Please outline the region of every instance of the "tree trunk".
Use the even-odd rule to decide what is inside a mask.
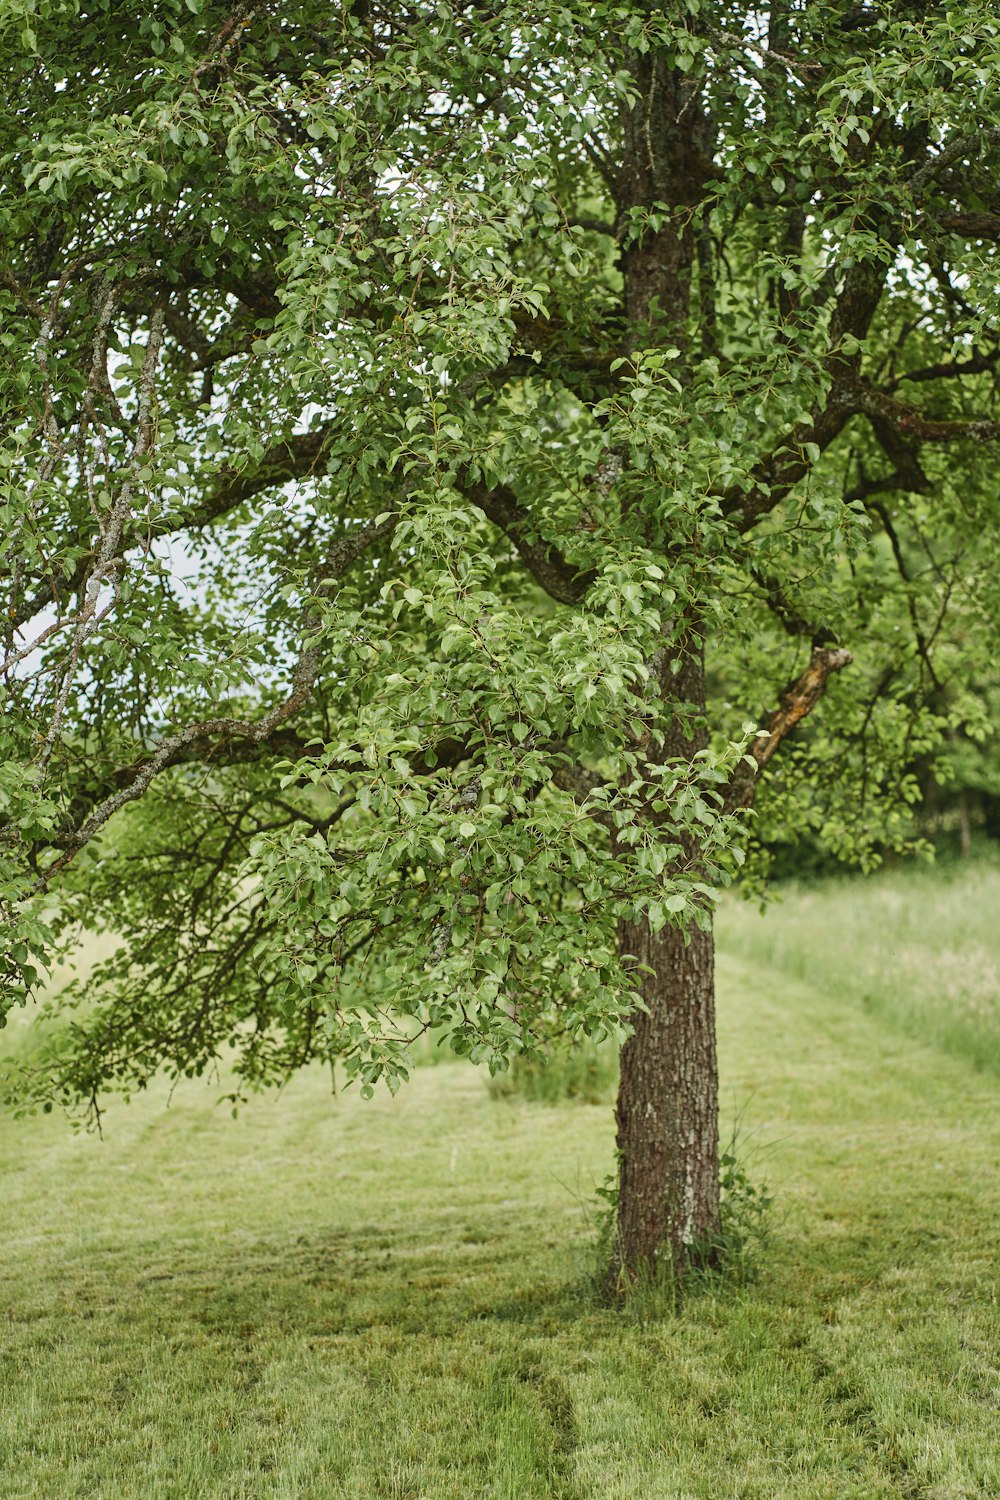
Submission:
[[[714,935],[693,926],[687,935],[670,925],[653,934],[644,921],[622,921],[619,931],[620,952],[633,955],[644,968],[638,987],[647,1009],[633,1015],[634,1031],[623,1046],[616,1116],[619,1159],[619,1186],[616,1249],[611,1274],[616,1289],[665,1269],[682,1276],[694,1256],[708,1255],[719,1234],[718,1089],[714,1002]],[[706,744],[704,723],[705,691],[702,640],[693,633],[678,661],[664,663],[662,683],[678,706],[656,759],[690,758]],[[685,863],[697,860],[696,848],[685,849]]]
[[[959,793],[958,804],[960,839],[960,856],[964,859],[969,857],[971,850],[971,825],[967,797],[964,789]]]
[[[694,1255],[708,1255],[719,1233],[718,1088],[714,1009],[714,938],[711,931],[693,930],[688,938],[670,925],[653,935],[646,924],[624,923],[621,930],[622,946],[653,970],[643,978],[642,994],[649,1012],[635,1015],[633,1032],[623,1047],[617,1111],[617,1143],[620,1156],[615,1282],[627,1284],[665,1268],[681,1276]]]
[[[634,1031],[623,1048],[616,1118],[619,1170],[616,1256],[610,1272],[616,1289],[666,1268],[681,1276],[695,1253],[719,1236],[717,1081],[714,1010],[714,945],[711,931],[692,930],[687,937],[670,925],[654,935],[644,921],[621,923],[619,949],[648,967],[636,984],[648,1009],[633,1016]],[[618,193],[620,211],[658,211],[659,225],[647,224],[628,246],[623,259],[627,352],[669,343],[687,351],[696,218],[712,174],[712,134],[697,78],[675,67],[671,56],[654,51],[629,55],[635,90],[622,114],[623,158]],[[703,638],[696,622],[690,621],[686,640],[663,652],[657,664],[661,696],[673,706],[662,746],[650,744],[645,753],[652,762],[690,758],[706,745]],[[711,270],[702,265],[702,316],[711,301]],[[698,849],[689,842],[682,857],[685,866],[698,863]],[[683,356],[676,367],[683,381],[687,362]],[[650,807],[648,821],[666,821]]]

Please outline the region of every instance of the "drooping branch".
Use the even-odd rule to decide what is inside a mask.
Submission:
[[[136,771],[127,783],[101,801],[77,828],[60,839],[66,850],[38,881],[36,889],[43,889],[55,874],[70,863],[75,854],[122,808],[141,797],[162,771],[183,761],[184,752],[215,737],[244,739],[253,745],[267,741],[277,728],[295,715],[308,700],[318,668],[318,652],[307,646],[300,656],[293,673],[291,690],[284,700],[256,721],[223,717],[194,722],[165,737],[156,750]]]
[[[930,644],[921,624],[916,602],[912,590],[912,575],[907,565],[901,542],[888,508],[880,501],[872,501],[871,510],[878,516],[890,545],[900,578],[905,588],[906,603],[918,653],[935,688],[940,689],[941,685],[930,654]]]
[[[311,695],[320,669],[321,654],[314,637],[319,624],[314,607],[307,607],[303,645],[292,673],[291,689],[284,699],[255,721],[222,716],[193,722],[163,737],[155,752],[136,768],[130,779],[103,798],[77,826],[58,840],[65,850],[38,880],[35,890],[44,889],[54,875],[71,862],[77,852],[120,810],[141,797],[160,773],[184,760],[193,748],[216,739],[243,740],[254,746],[262,744],[304,707]],[[392,516],[362,525],[339,540],[335,553],[322,564],[315,585],[317,591],[351,566],[374,542],[389,533],[396,521]]]
[[[837,639],[835,634],[815,621],[806,618],[796,604],[789,599],[784,587],[778,579],[755,568],[751,568],[752,577],[759,588],[768,607],[789,636],[808,639],[814,647],[824,644],[837,645]]]
[[[782,692],[778,708],[769,716],[764,727],[747,752],[754,766],[742,760],[731,778],[725,797],[725,810],[730,813],[749,808],[753,803],[761,772],[773,756],[786,736],[809,714],[824,692],[830,675],[850,665],[853,659],[851,652],[843,648],[813,648],[809,665],[801,675]]]

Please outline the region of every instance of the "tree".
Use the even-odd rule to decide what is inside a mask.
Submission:
[[[992,499],[1000,165],[1000,44],[992,7],[783,0],[763,12],[714,0],[570,4],[166,2],[158,7],[21,1],[5,8],[2,234],[5,648],[2,865],[7,1004],[26,998],[80,923],[121,940],[12,1090],[23,1104],[98,1100],[105,1087],[141,1088],[156,1069],[196,1074],[229,1056],[242,1092],[317,1057],[338,1058],[365,1089],[403,1079],[412,1036],[427,1030],[491,1069],[568,1036],[622,1034],[617,1280],[704,1254],[719,1226],[711,910],[745,863],[759,881],[764,839],[807,833],[841,856],[867,860],[910,841],[917,764],[985,726],[976,686],[994,647],[998,534]]]

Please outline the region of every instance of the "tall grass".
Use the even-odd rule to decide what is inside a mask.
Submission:
[[[765,913],[735,901],[724,906],[718,925],[721,949],[841,996],[851,997],[880,1018],[987,1071],[1000,1074],[1000,865],[986,857],[936,867],[916,866],[847,879],[784,888]]]

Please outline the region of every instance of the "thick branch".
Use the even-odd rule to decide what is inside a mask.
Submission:
[[[949,378],[957,378],[993,371],[1000,356],[1000,350],[994,350],[987,353],[973,356],[963,361],[950,360],[913,370],[903,372],[896,376],[883,387],[886,392],[894,392],[902,382],[921,382]]]
[[[246,500],[270,488],[322,472],[322,465],[333,431],[333,422],[309,432],[293,434],[272,444],[254,468],[240,471],[224,470],[220,473],[217,484],[202,501],[183,517],[180,526],[184,528],[197,528],[208,524],[233,510]]]
[[[900,437],[915,442],[945,443],[959,441],[994,442],[1000,440],[1000,422],[985,417],[954,419],[936,419],[900,402],[860,380],[852,382],[851,399],[854,410],[869,417],[875,425],[883,423]]]
[[[863,340],[880,301],[889,267],[883,262],[858,262],[847,274],[831,316],[829,351],[825,364],[833,380],[825,405],[814,410],[811,420],[797,424],[757,466],[748,489],[732,486],[720,496],[723,513],[733,517],[740,532],[749,531],[762,516],[769,514],[814,467],[809,448],[823,453],[839,435],[857,409],[850,392],[860,355],[847,356],[842,352],[845,339]]]
[[[1000,144],[1000,129],[993,128],[984,130],[977,130],[966,136],[957,136],[949,141],[934,155],[925,160],[910,176],[909,185],[916,195],[942,171],[985,147]]]
[[[969,212],[960,214],[948,213],[936,215],[936,225],[947,232],[961,237],[994,241],[1000,240],[1000,215],[987,212]]]

